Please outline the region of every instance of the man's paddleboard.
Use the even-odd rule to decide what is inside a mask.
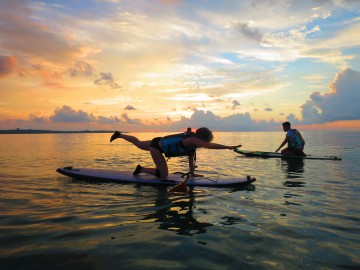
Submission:
[[[103,169],[77,168],[68,167],[57,168],[58,173],[77,179],[96,181],[107,181],[125,183],[133,183],[149,185],[168,186],[174,186],[184,180],[183,173],[176,173],[170,174],[166,180],[162,180],[154,176],[141,173],[134,176],[132,172]],[[249,176],[242,178],[215,176],[210,177],[191,177],[186,180],[186,186],[193,186],[216,187],[237,187],[249,184],[255,181],[256,179]]]
[[[314,156],[310,155],[304,156],[284,155],[280,153],[273,152],[253,151],[242,150],[238,149],[234,149],[235,152],[242,154],[248,157],[252,157],[271,158],[280,158],[299,159],[308,159],[327,160],[341,160],[341,158],[340,157],[332,156]]]

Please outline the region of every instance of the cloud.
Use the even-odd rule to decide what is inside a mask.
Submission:
[[[94,69],[93,66],[88,63],[84,61],[77,61],[73,66],[69,68],[69,73],[71,77],[82,75],[90,75],[92,74]]]
[[[50,121],[54,123],[90,123],[90,122],[104,125],[121,123],[121,120],[116,116],[112,116],[108,117],[102,116],[95,116],[86,112],[81,110],[77,110],[77,111],[69,106],[65,105],[63,107],[55,110],[53,114],[48,119],[45,117],[39,117],[33,114],[30,115],[30,121],[41,123],[49,122]]]
[[[45,117],[41,116],[38,116],[34,114],[30,114],[29,117],[30,121],[34,122],[35,123],[48,123],[49,121],[49,119]]]
[[[360,105],[359,107],[360,93],[359,89],[360,81],[360,72],[355,71],[348,68],[342,71],[336,75],[334,80],[329,84],[330,92],[323,94],[316,92],[312,93],[309,100],[301,106],[302,112],[302,119],[303,124],[323,123],[344,120],[360,120]]]
[[[125,120],[127,124],[136,125],[142,125],[142,123],[141,119],[136,119],[138,118],[132,119],[127,115],[129,114],[124,113],[120,115],[125,119]]]
[[[193,113],[189,119],[184,117],[179,121],[173,122],[169,125],[164,127],[164,130],[172,131],[185,129],[183,128],[187,127],[191,127],[196,128],[203,126],[210,128],[211,130],[224,131],[258,131],[277,130],[280,123],[277,123],[272,120],[268,121],[257,121],[253,120],[249,112],[243,113],[239,113],[224,117],[217,116],[213,112],[200,110],[195,109]]]
[[[35,12],[41,9],[45,12],[45,5],[41,6],[41,7],[31,1],[21,0],[15,1],[0,1],[1,16],[0,17],[1,47],[6,50],[10,50],[16,54],[20,54],[25,57],[30,56],[36,56],[37,59],[41,59],[47,61],[52,61],[59,62],[66,61],[70,56],[78,53],[79,47],[72,42],[65,36],[64,29],[58,26],[62,23],[54,24],[41,21],[41,16]],[[56,18],[51,18],[50,22],[54,22]]]
[[[233,104],[232,108],[233,110],[238,106],[240,106],[240,104],[237,100],[233,100],[232,103]]]
[[[301,121],[297,118],[296,118],[294,114],[291,114],[287,116],[287,122],[288,120],[291,124],[296,125],[301,124]]]
[[[110,73],[102,73],[104,72],[100,73],[100,78],[94,81],[95,84],[98,85],[108,85],[112,88],[115,89],[120,88],[119,84],[115,82],[114,83],[113,75]]]
[[[236,25],[235,23],[235,28],[242,34],[246,37],[257,42],[261,42],[263,40],[263,36],[259,30],[255,28],[252,28],[249,24],[245,23],[237,23]]]
[[[134,106],[128,105],[123,109],[126,110],[137,110]]]
[[[214,123],[232,128],[223,124],[230,118],[247,119],[245,114],[222,117],[233,113],[253,110],[254,106],[247,107],[253,100],[276,100],[276,107],[283,100],[285,116],[295,111],[306,102],[301,93],[279,99],[280,89],[292,84],[297,86],[294,92],[301,87],[297,74],[310,74],[314,61],[316,71],[326,75],[333,67],[320,62],[357,65],[355,60],[351,61],[358,53],[360,22],[354,13],[332,8],[335,3],[351,1],[277,1],[273,0],[243,1],[227,1],[225,5],[212,0],[205,6],[196,1],[181,6],[169,6],[160,17],[156,11],[164,7],[158,3],[120,1],[115,5],[105,4],[117,0],[105,0],[100,6],[98,1],[89,1],[79,10],[76,5],[55,4],[48,1],[0,0],[0,51],[17,57],[18,63],[16,69],[19,73],[33,75],[7,81],[9,93],[1,102],[12,105],[14,109],[9,115],[18,115],[22,102],[15,106],[19,97],[28,98],[25,94],[19,95],[20,90],[36,98],[62,105],[64,100],[91,100],[93,106],[75,108],[85,110],[89,113],[114,112],[117,106],[130,114],[124,118],[119,115],[117,120],[106,115],[95,117],[95,121],[107,122],[120,121],[149,123],[153,115],[165,123],[166,111],[176,106],[177,113],[170,117],[175,124],[177,114],[190,115],[180,109],[186,107],[210,110],[203,118],[214,117]],[[279,117],[277,111],[264,113],[265,104],[253,117]],[[114,95],[115,91],[101,91],[109,87],[127,89],[120,97]],[[24,110],[49,110],[34,102],[32,109],[24,106]],[[137,108],[141,102],[141,111],[135,115],[142,120],[132,118],[132,110]],[[39,83],[39,74],[43,75],[47,83]],[[309,112],[317,107],[308,103]],[[331,17],[327,17],[329,9],[334,12]],[[88,86],[87,75],[93,75]],[[60,91],[65,85],[69,91]],[[54,113],[53,108],[46,115]],[[197,118],[200,113],[193,113]],[[311,92],[319,90],[314,87]]]
[[[265,111],[272,112],[273,110],[274,109],[268,107],[264,109]]]
[[[97,118],[96,116],[96,121],[100,124],[114,124],[119,123],[121,122],[119,118],[115,116],[107,117],[102,116],[98,116]]]
[[[10,74],[14,69],[16,65],[17,61],[16,57],[12,56],[10,56],[0,55],[0,78],[2,78]]]
[[[74,122],[72,123],[90,122],[94,122],[95,118],[92,114],[88,114],[88,113],[81,110],[76,111],[69,106],[65,105],[61,108],[56,109],[53,115],[48,118],[53,122],[64,122],[69,123]]]
[[[75,62],[79,59],[80,63],[85,58],[93,55],[99,52],[99,49],[95,48],[95,42],[89,42],[88,33],[84,28],[86,23],[76,16],[71,16],[70,12],[65,11],[66,7],[43,1],[15,0],[17,1],[5,0],[0,2],[0,51],[8,52],[17,57],[18,63],[18,73],[23,76],[35,75],[40,74],[47,80],[53,75],[57,76],[62,75],[68,72],[72,76],[83,74],[88,74],[92,72],[91,67],[81,63],[69,68],[69,63]]]

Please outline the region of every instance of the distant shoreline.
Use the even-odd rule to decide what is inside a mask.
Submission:
[[[68,131],[48,130],[44,130],[24,129],[16,129],[14,130],[0,130],[0,135],[3,134],[59,134],[64,133],[62,134],[71,133],[112,133],[115,131],[101,130],[90,130],[72,131]]]
[[[103,133],[104,134],[112,133],[115,131],[111,130],[87,130],[71,131],[49,130],[24,129],[11,129],[7,130],[0,130],[0,135],[5,134],[15,135],[18,134],[86,134],[86,133],[90,134],[92,133],[99,134]],[[335,130],[314,130],[313,132],[319,131],[320,132],[332,131],[333,132],[360,132],[357,130],[341,130],[343,131]],[[268,131],[265,130],[261,131],[219,131],[222,132],[280,132],[278,131],[272,131],[274,130]],[[165,132],[163,131],[145,131],[147,132],[156,133],[161,132]],[[175,131],[166,131],[170,133],[175,133]],[[306,130],[303,131],[306,132]]]

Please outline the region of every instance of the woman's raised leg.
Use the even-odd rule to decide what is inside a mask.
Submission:
[[[124,134],[117,131],[111,136],[110,142],[118,138],[121,138],[133,144],[142,150],[149,151],[150,149],[151,140],[144,141],[140,141],[137,137],[129,135]]]

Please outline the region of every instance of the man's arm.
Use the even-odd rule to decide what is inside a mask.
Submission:
[[[284,141],[282,143],[277,150],[274,151],[277,152],[286,144],[287,144],[288,140],[287,136]]]

